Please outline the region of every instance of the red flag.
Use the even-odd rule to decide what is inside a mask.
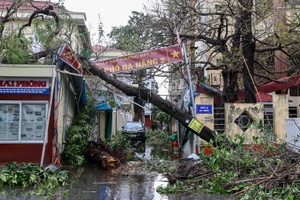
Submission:
[[[73,53],[73,52],[68,44],[66,42],[63,47],[60,53],[59,54],[60,59],[62,60],[77,71],[77,72],[82,73],[83,73],[83,68],[82,70],[81,64],[74,54]]]
[[[102,61],[99,61],[94,63],[98,68],[102,69],[107,73],[111,74],[116,73],[128,71],[151,67],[157,65],[159,65],[181,61],[183,60],[183,58],[181,50],[180,45],[174,45],[176,46],[172,46],[154,50],[143,52],[125,56]]]

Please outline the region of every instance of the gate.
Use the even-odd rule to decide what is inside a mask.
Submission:
[[[214,130],[218,132],[219,133],[224,133],[225,131],[225,112],[224,107],[214,107]]]
[[[289,118],[297,118],[297,113],[298,115],[297,111],[297,107],[289,107]]]

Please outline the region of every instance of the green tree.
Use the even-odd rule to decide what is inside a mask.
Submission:
[[[146,37],[147,39],[147,33],[141,28],[143,28],[142,23],[148,19],[148,16],[142,13],[136,11],[132,11],[132,15],[129,18],[127,25],[123,26],[115,27],[113,27],[111,32],[107,35],[111,39],[112,43],[110,47],[133,53],[136,52],[140,52],[148,49],[145,39]]]
[[[113,27],[111,32],[108,35],[112,42],[110,47],[122,50],[130,53],[141,52],[147,50],[147,46],[145,38],[147,37],[147,33],[141,29],[143,27],[141,23],[148,18],[147,16],[142,13],[136,11],[132,11],[132,15],[129,18],[127,25],[117,27]],[[139,88],[144,88],[146,85],[145,81],[149,78],[145,69],[134,72],[132,72],[131,77],[133,84],[137,84]],[[135,116],[135,120],[137,121],[143,118],[144,113],[143,109],[135,104],[134,106]],[[133,100],[140,105],[144,106],[145,103],[146,102],[139,97],[137,97]]]
[[[167,46],[177,43],[176,34],[177,29],[182,40],[190,47],[188,53],[191,58],[192,72],[195,79],[203,68],[210,70],[221,70],[223,79],[223,98],[224,102],[234,102],[238,97],[240,90],[245,92],[246,102],[251,103],[256,103],[254,86],[260,83],[270,80],[276,81],[278,77],[282,76],[299,74],[299,39],[299,35],[297,29],[299,25],[299,13],[293,4],[281,0],[265,1],[237,0],[215,1],[210,2],[204,1],[168,0],[160,0],[146,11],[145,18],[141,18],[135,30],[143,31],[139,35],[144,43],[148,47],[155,48]],[[183,69],[179,68],[183,75],[185,74]],[[173,70],[179,66],[172,65]]]
[[[86,30],[79,27],[71,17],[68,11],[65,10],[62,0],[55,4],[46,1],[43,6],[37,7],[35,0],[18,0],[16,1],[8,1],[7,7],[0,7],[2,10],[0,21],[0,59],[1,63],[16,64],[20,64],[40,62],[44,62],[48,63],[50,58],[52,59],[51,54],[55,54],[63,42],[67,42],[71,44],[74,39],[75,38],[85,37],[80,39],[82,40],[85,49],[90,49],[90,43],[87,39],[88,34]],[[32,13],[27,20],[22,18],[20,20],[17,16],[21,7],[23,9],[30,6],[32,9],[24,9],[28,12],[32,10]],[[30,32],[32,32],[32,36],[26,38],[24,32],[29,27],[31,27]],[[42,61],[38,59],[43,58],[49,58]]]
[[[176,119],[186,127],[188,128],[189,122],[191,122],[193,118],[190,114],[182,110],[168,101],[163,99],[151,91],[143,87],[137,88],[129,85],[107,74],[102,70],[98,68],[90,61],[84,57],[80,57],[83,63],[85,63],[89,68],[89,72],[99,77],[103,80],[120,90],[127,95],[137,97],[147,101],[155,105],[163,111],[170,115]],[[19,32],[18,36],[21,36],[24,28],[32,25],[33,20],[42,15],[49,16],[54,19],[55,25],[51,25],[49,29],[51,32],[48,39],[49,43],[46,39],[47,44],[56,44],[54,40],[58,37],[61,30],[61,22],[60,17],[56,12],[53,7],[54,5],[50,5],[45,8],[39,8],[32,5],[36,9],[29,18],[27,23],[22,26]],[[48,49],[42,49],[42,51],[26,56],[31,60],[24,61],[23,65],[27,63],[37,62],[41,58],[50,58],[51,55],[56,52],[61,44],[59,46],[55,46]],[[22,4],[15,4],[18,2],[27,3],[27,2],[31,3],[34,1],[20,1],[22,0],[12,2],[11,7],[7,9],[7,13],[0,19],[0,27],[3,27],[7,23],[13,19],[13,13],[16,13]],[[193,132],[198,135],[203,139],[207,141],[213,140],[215,145],[217,145],[215,138],[215,133],[211,130],[204,126],[201,133]],[[85,43],[82,45],[87,48],[90,43],[89,39],[85,33],[81,33],[81,37],[85,37]],[[6,50],[5,48],[1,48],[1,55],[3,55]],[[63,10],[63,5],[58,5],[60,6],[58,11]],[[0,39],[2,39],[4,35],[0,35]],[[23,46],[22,42],[18,45]],[[22,40],[16,40],[17,43]],[[2,40],[1,42],[2,46],[3,44]],[[30,42],[28,45],[31,46]],[[53,43],[50,43],[52,41],[53,39]],[[12,11],[16,11],[12,13]]]
[[[169,124],[171,121],[172,117],[159,109],[157,106],[154,106],[151,108],[153,120],[157,120],[162,123]]]

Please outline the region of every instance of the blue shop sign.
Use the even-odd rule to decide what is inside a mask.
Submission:
[[[0,78],[0,94],[49,94],[49,79],[45,79],[27,78]]]
[[[199,114],[212,114],[212,105],[196,105],[196,113]]]

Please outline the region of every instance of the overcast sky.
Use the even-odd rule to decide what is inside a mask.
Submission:
[[[81,12],[85,12],[87,17],[86,25],[90,30],[92,35],[97,32],[98,24],[98,16],[99,14],[104,27],[105,35],[109,33],[113,26],[119,26],[126,25],[128,21],[132,11],[143,11],[143,5],[150,5],[151,0],[65,0],[65,6],[67,10]],[[165,78],[160,77],[155,79],[159,82],[159,94],[167,94],[167,88]]]
[[[88,28],[91,28],[91,33],[93,34],[97,32],[98,24],[98,18],[99,13],[104,27],[105,35],[109,33],[114,25],[115,26],[126,25],[128,21],[132,11],[143,11],[143,4],[147,4],[148,0],[65,0],[65,5],[66,9],[72,11],[85,12],[87,17],[87,21],[86,23]]]

